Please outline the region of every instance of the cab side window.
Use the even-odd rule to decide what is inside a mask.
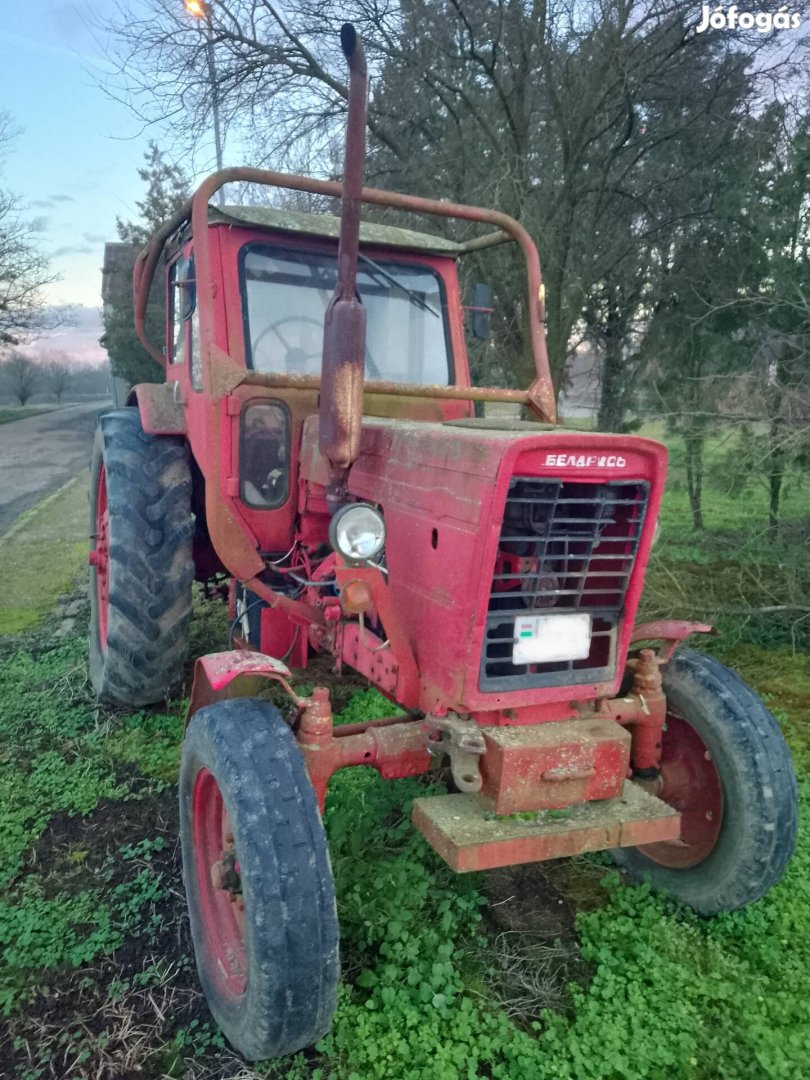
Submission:
[[[187,324],[192,320],[196,310],[196,290],[194,278],[194,267],[192,259],[179,258],[170,268],[169,279],[170,353],[169,360],[172,365],[184,363],[187,358]],[[197,351],[193,349],[193,332],[191,338],[192,352]]]
[[[290,427],[288,410],[281,403],[263,402],[249,404],[242,415],[241,448],[240,452],[241,496],[244,502],[255,508],[270,509],[282,505],[288,497],[289,479]]]

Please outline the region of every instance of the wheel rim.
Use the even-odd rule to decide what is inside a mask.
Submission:
[[[193,837],[201,922],[209,971],[222,991],[235,998],[245,993],[247,982],[244,906],[241,894],[234,889],[222,886],[223,862],[238,876],[240,867],[236,857],[233,832],[221,792],[214,776],[208,769],[202,768],[196,777],[193,795]]]
[[[681,716],[668,709],[662,744],[661,776],[663,785],[657,795],[681,814],[681,839],[643,846],[638,849],[648,858],[662,866],[677,869],[684,869],[697,865],[708,857],[715,847],[721,830],[723,818],[723,795],[720,777],[709,749],[694,727]]]
[[[106,471],[102,464],[98,476],[96,498],[95,547],[90,553],[89,562],[95,569],[97,622],[99,645],[102,651],[106,650],[107,642],[109,607],[109,514],[106,483]]]

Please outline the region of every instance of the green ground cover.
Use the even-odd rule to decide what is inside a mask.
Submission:
[[[331,785],[326,814],[341,917],[344,980],[333,1030],[315,1049],[286,1062],[247,1069],[227,1048],[208,1016],[197,987],[184,913],[174,792],[183,702],[129,716],[97,707],[85,681],[84,607],[69,633],[55,616],[25,634],[0,638],[0,952],[0,1076],[37,1078],[173,1077],[452,1080],[459,1078],[646,1078],[676,1080],[795,1078],[805,1075],[810,1033],[810,834],[803,823],[798,851],[783,882],[751,909],[708,921],[621,880],[605,856],[461,878],[452,874],[409,825],[410,801],[426,791],[422,780],[384,782],[370,769],[339,773]],[[695,537],[685,526],[677,472],[662,515],[662,535],[651,570],[647,611],[693,616],[749,603],[756,585],[763,597],[781,596],[807,573],[808,500],[797,496],[787,507],[784,539],[762,546],[755,541],[765,515],[761,505],[713,489],[706,536]],[[799,769],[803,804],[810,798],[810,659],[795,646],[802,635],[801,612],[772,612],[753,618],[725,611],[723,636],[705,643],[759,689],[783,726]],[[341,718],[352,721],[391,712],[379,695],[354,681],[340,693]],[[194,654],[222,645],[225,613],[214,604],[196,606]]]
[[[57,406],[26,406],[24,407],[0,407],[0,425],[40,414],[56,410]]]
[[[56,597],[72,589],[82,566],[86,564],[88,545],[88,511],[87,478],[82,475],[24,514],[6,536],[0,539],[0,594],[4,599],[0,607],[0,634],[16,634],[34,627],[52,611]]]

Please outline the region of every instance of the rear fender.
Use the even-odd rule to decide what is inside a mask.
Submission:
[[[185,413],[180,395],[179,383],[169,382],[162,384],[138,384],[132,387],[127,398],[127,405],[138,407],[143,429],[149,435],[187,435],[187,430]]]

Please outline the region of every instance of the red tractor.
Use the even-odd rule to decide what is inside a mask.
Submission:
[[[540,267],[534,243],[518,222],[499,212],[362,187],[367,86],[362,47],[349,25],[340,34],[351,72],[343,184],[253,169],[225,169],[208,178],[140,256],[135,273],[136,326],[145,346],[165,370],[166,382],[135,386],[128,408],[101,417],[93,459],[91,675],[100,698],[129,707],[158,702],[176,685],[187,652],[192,583],[225,574],[229,579],[229,650],[197,659],[179,776],[184,875],[198,970],[212,1012],[230,1042],[249,1060],[283,1055],[318,1040],[330,1025],[339,973],[336,897],[321,814],[331,774],[350,765],[372,766],[387,778],[425,774],[435,761],[448,761],[456,791],[415,800],[412,822],[449,865],[462,873],[610,848],[620,867],[705,915],[749,905],[780,879],[794,848],[798,800],[791,759],[776,722],[753,692],[718,661],[678,645],[710,627],[686,622],[634,623],[665,484],[666,449],[646,438],[558,428],[544,340]],[[464,254],[507,241],[518,244],[528,267],[527,324],[537,375],[527,392],[471,387],[457,265]],[[328,689],[296,695],[287,665],[301,670],[319,652],[360,673],[395,705],[391,718],[333,728]],[[259,207],[212,207],[211,198],[225,183],[245,181],[342,199],[340,218]],[[361,204],[488,225],[490,230],[465,243],[359,220]],[[156,267],[166,264],[166,347],[148,342],[143,320]],[[476,418],[474,402],[518,402],[531,419]],[[291,720],[256,693],[267,680],[280,684],[293,700]]]

